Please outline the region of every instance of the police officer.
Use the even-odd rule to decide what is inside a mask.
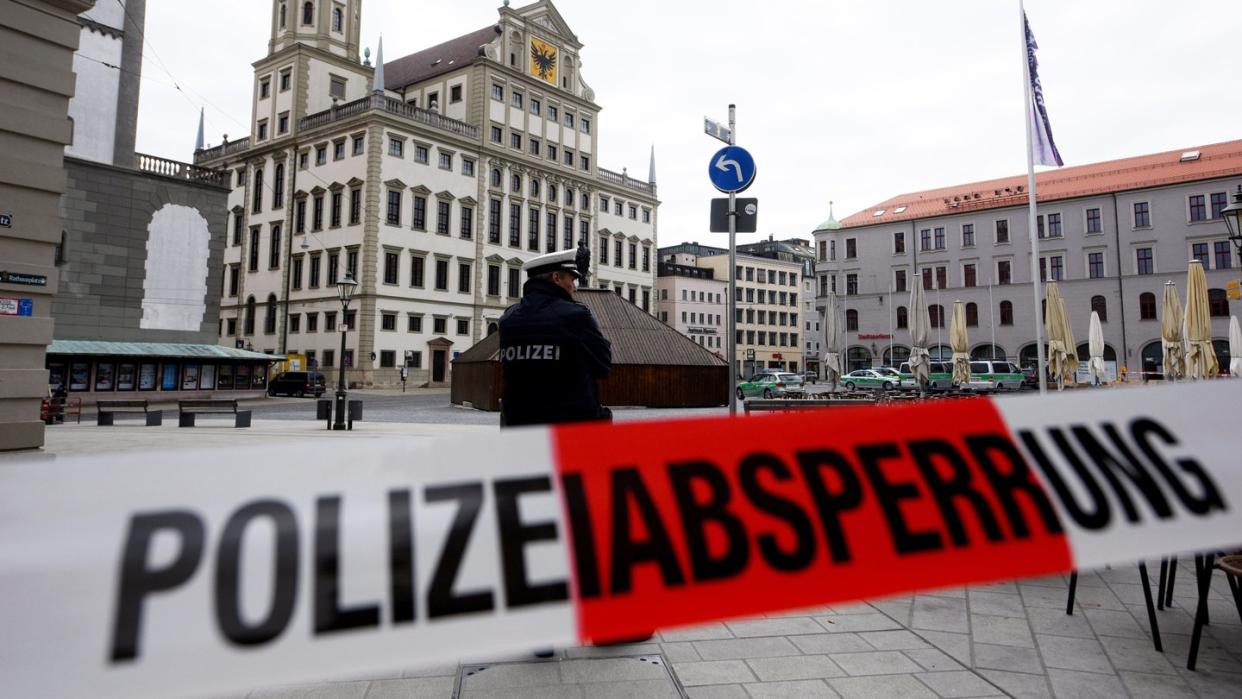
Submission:
[[[611,367],[611,343],[602,335],[592,314],[587,307],[574,301],[575,282],[580,276],[575,263],[575,250],[566,250],[536,257],[523,265],[528,277],[523,289],[523,299],[504,313],[499,323],[500,355],[504,376],[501,425],[512,426],[576,422],[608,419],[611,413],[599,403],[597,381],[606,377]]]

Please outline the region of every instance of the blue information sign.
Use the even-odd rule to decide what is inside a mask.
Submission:
[[[18,306],[18,315],[29,317],[33,316],[33,299],[20,299]]]
[[[716,152],[712,157],[709,163],[709,177],[714,187],[722,192],[729,193],[744,191],[752,184],[756,174],[756,165],[751,155],[743,148],[736,146],[728,146]]]

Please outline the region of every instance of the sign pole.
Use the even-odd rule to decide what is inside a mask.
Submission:
[[[728,221],[729,225],[729,246],[727,275],[729,280],[729,311],[727,324],[730,348],[729,375],[729,412],[731,416],[737,414],[737,400],[736,387],[738,382],[737,369],[736,313],[737,309],[736,298],[736,198],[735,192],[731,191],[728,193],[729,203]],[[736,145],[735,104],[729,104],[729,145]]]

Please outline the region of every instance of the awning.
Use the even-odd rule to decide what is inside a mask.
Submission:
[[[233,360],[261,360],[272,362],[284,359],[282,355],[274,355],[210,344],[128,342],[85,340],[55,340],[48,346],[47,355],[82,355],[214,359]]]

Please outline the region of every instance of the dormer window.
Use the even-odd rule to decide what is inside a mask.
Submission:
[[[314,6],[313,2],[308,2],[303,3],[302,14],[302,25],[313,25]]]
[[[343,11],[340,7],[336,7],[333,9],[332,20],[332,31],[339,32],[343,31]]]

